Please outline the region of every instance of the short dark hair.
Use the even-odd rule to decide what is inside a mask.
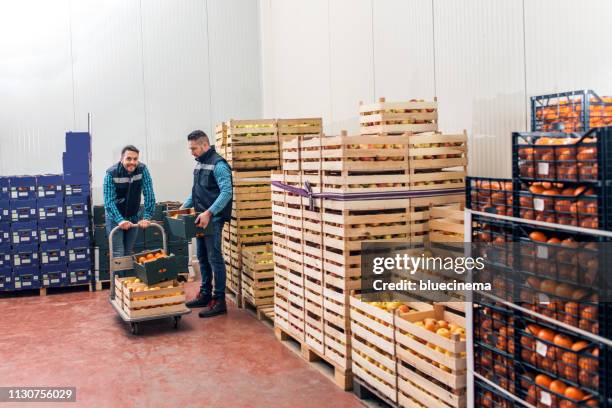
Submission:
[[[187,137],[188,141],[195,141],[199,139],[204,138],[207,143],[211,143],[209,141],[208,135],[207,137],[206,133],[201,130],[193,130]]]
[[[122,157],[126,151],[129,151],[134,152],[139,154],[140,152],[138,148],[137,148],[133,145],[127,145],[122,149],[121,153]]]

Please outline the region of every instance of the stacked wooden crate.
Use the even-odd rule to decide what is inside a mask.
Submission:
[[[216,128],[216,149],[228,162],[232,169],[234,189],[232,219],[225,226],[223,234],[223,249],[227,272],[227,288],[235,294],[238,305],[242,304],[242,248],[268,244],[272,242],[270,189],[269,178],[271,171],[280,167],[280,155],[276,119],[262,120],[232,120],[219,124]],[[252,293],[254,288],[247,288],[246,293]]]
[[[463,318],[447,310],[441,305],[431,305],[419,302],[409,302],[405,305],[401,305],[397,302],[365,302],[356,296],[351,296],[352,365],[356,381],[363,383],[379,395],[392,406],[409,407],[464,407],[466,402],[465,390],[466,384],[466,353],[465,322]]]
[[[273,180],[316,193],[340,195],[349,199],[314,198],[273,186],[273,212],[276,324],[278,331],[300,341],[307,355],[315,354],[334,366],[338,385],[348,388],[351,368],[351,341],[349,313],[349,293],[360,288],[361,266],[361,243],[365,241],[397,241],[422,243],[427,235],[430,206],[464,202],[464,194],[453,191],[449,194],[433,193],[426,197],[357,199],[350,198],[351,193],[407,192],[415,190],[463,188],[466,159],[466,134],[448,136],[429,132],[437,129],[435,122],[437,116],[435,103],[411,102],[402,104],[390,104],[395,111],[399,105],[406,111],[388,116],[384,111],[390,109],[385,103],[361,110],[364,115],[362,131],[370,134],[350,136],[343,132],[340,136],[291,138],[283,142],[281,148],[282,171],[273,175]],[[426,123],[385,123],[390,117],[395,121],[417,121]],[[414,132],[427,131],[424,138]],[[424,178],[425,173],[431,174],[430,179]],[[431,112],[412,112],[418,109]],[[429,167],[423,160],[431,161]],[[446,169],[457,166],[461,169]]]
[[[272,247],[271,243],[265,245],[261,245],[246,247],[242,249],[242,291],[244,300],[257,308],[265,306],[273,305],[274,301],[274,273]]]

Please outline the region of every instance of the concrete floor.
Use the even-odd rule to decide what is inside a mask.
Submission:
[[[196,312],[183,318],[178,331],[173,330],[170,320],[150,323],[140,329],[142,334],[136,337],[129,334],[128,328],[115,313],[107,299],[108,289],[101,292],[79,292],[22,297],[0,298],[0,386],[77,386],[77,403],[64,404],[70,407],[309,407],[353,407],[362,405],[353,394],[341,391],[328,379],[275,338],[272,329],[256,320],[251,313],[231,307],[228,315],[209,319],[199,319]],[[197,284],[189,283],[187,289],[189,298],[197,291]],[[56,403],[51,407],[62,406]]]

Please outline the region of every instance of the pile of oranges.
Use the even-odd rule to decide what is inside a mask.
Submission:
[[[149,253],[146,255],[138,257],[137,261],[139,264],[143,264],[147,262],[153,261],[158,259],[166,257],[166,256],[163,252],[163,251],[153,253]]]

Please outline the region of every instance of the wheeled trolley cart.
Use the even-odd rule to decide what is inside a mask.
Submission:
[[[131,328],[131,333],[135,335],[139,333],[139,322],[169,318],[173,319],[174,328],[177,328],[182,316],[191,313],[191,310],[187,308],[184,304],[173,306],[169,312],[136,317],[130,316],[128,314],[122,305],[121,299],[116,298],[115,277],[116,272],[134,269],[134,262],[132,256],[114,257],[113,250],[113,237],[120,227],[118,226],[113,229],[109,235],[110,269],[110,292],[109,301],[123,321],[129,323]],[[162,226],[152,222],[149,228],[158,228],[161,230],[163,239],[163,250],[167,255],[167,236]],[[131,228],[137,228],[138,226],[134,224]]]

